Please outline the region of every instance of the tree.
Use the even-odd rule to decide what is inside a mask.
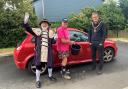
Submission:
[[[120,7],[122,10],[123,15],[124,13],[125,19],[126,24],[128,24],[128,0],[119,0],[120,4]],[[128,28],[128,25],[127,26]]]
[[[31,1],[29,0],[1,0],[0,3],[0,8],[1,6],[0,11],[1,11],[0,16],[0,48],[5,47],[11,47],[16,45],[16,39],[19,43],[22,39],[24,39],[26,35],[24,31],[22,26],[24,15],[25,12],[29,12],[31,15],[31,17],[30,24],[35,27],[37,26],[37,18],[33,12],[32,5],[31,6]]]
[[[91,14],[94,10],[95,11],[99,12],[101,19],[106,25],[108,30],[115,30],[113,31],[120,30],[124,30],[125,26],[125,18],[120,7],[114,2],[110,0],[110,2],[108,3],[106,3],[100,6],[95,9],[91,8],[86,8],[81,10],[79,14],[74,14],[69,17],[69,19],[70,17],[69,26],[74,27],[80,29],[86,29],[87,32],[87,28],[91,25]]]
[[[112,1],[109,3],[104,4],[98,8],[99,13],[100,11],[101,18],[107,25],[107,26],[109,30],[124,30],[125,26],[125,18],[120,7],[116,5],[116,3]]]
[[[128,0],[120,0],[119,3],[120,1],[120,6],[122,10],[122,11],[124,14],[127,20],[128,20]]]
[[[81,10],[79,14],[73,14],[70,16],[69,17],[69,26],[75,28],[77,28],[81,30],[81,29],[87,31],[88,27],[89,28],[91,21],[91,13],[95,10],[91,8],[85,8]]]

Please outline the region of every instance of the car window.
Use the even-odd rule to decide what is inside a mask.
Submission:
[[[70,31],[70,40],[73,41],[80,42],[84,42],[88,41],[88,36],[81,32],[75,31]]]
[[[56,41],[58,37],[57,34],[57,32],[54,36],[54,40]]]
[[[33,35],[31,42],[34,43],[35,43],[35,37]]]
[[[71,31],[69,32],[70,36],[70,40],[72,41],[81,42],[83,41],[84,42],[88,41],[88,36],[85,34],[81,32],[75,31]],[[54,40],[57,40],[58,36],[57,38],[57,34],[54,35]],[[79,37],[77,37],[73,36],[75,35]]]

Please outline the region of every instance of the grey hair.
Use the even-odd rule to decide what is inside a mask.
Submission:
[[[97,15],[99,18],[99,13],[95,11],[96,12],[92,12],[92,15]]]

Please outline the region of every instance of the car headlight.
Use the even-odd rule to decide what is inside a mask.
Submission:
[[[20,46],[16,48],[17,51],[21,50],[22,46]]]

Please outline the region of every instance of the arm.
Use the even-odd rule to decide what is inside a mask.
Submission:
[[[37,35],[33,32],[33,31],[31,27],[30,27],[28,23],[29,17],[29,13],[26,12],[24,17],[24,21],[23,26],[24,27],[26,31],[35,36]]]
[[[61,38],[62,43],[66,43],[64,44],[68,43],[72,43],[71,42],[69,39]]]
[[[104,42],[106,38],[106,27],[104,23],[103,22],[102,29],[102,39],[101,43],[105,43]]]
[[[23,26],[27,32],[28,32],[34,36],[36,36],[36,35],[33,31],[31,27],[30,27],[28,23],[25,24],[24,22]]]
[[[91,44],[91,41],[92,31],[93,30],[89,29],[88,34],[88,40]]]

